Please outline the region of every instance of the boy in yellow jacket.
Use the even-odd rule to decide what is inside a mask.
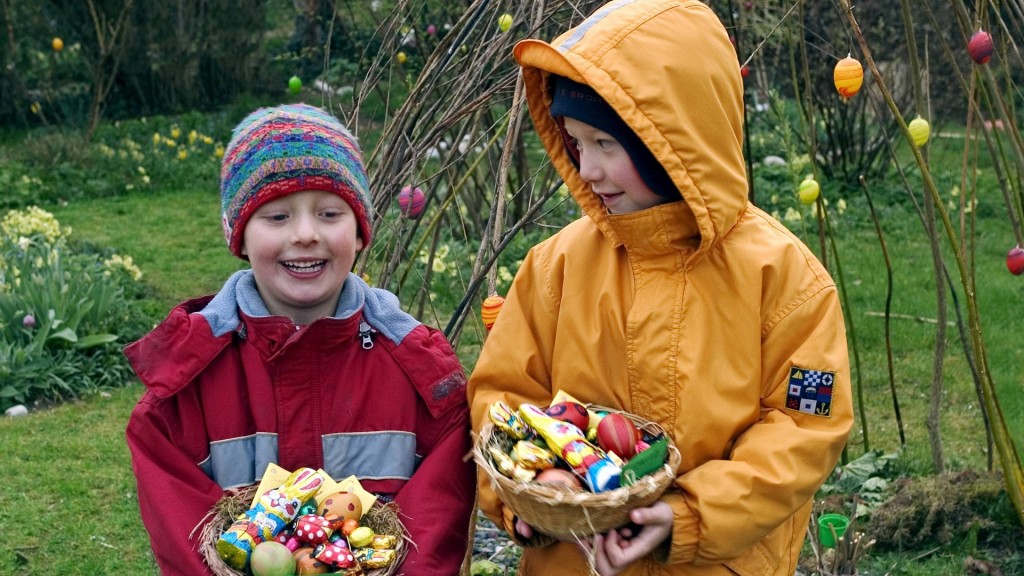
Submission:
[[[742,84],[736,54],[718,17],[697,0],[620,0],[608,4],[554,41],[526,40],[515,46],[515,57],[523,69],[529,107],[540,139],[585,215],[530,251],[517,275],[471,377],[468,390],[475,430],[480,430],[494,401],[547,406],[559,390],[583,401],[622,409],[662,424],[683,454],[674,484],[655,505],[631,511],[633,526],[597,535],[583,544],[555,541],[524,524],[499,500],[483,474],[479,485],[481,510],[525,547],[519,574],[568,576],[590,574],[590,559],[599,574],[791,576],[795,571],[816,491],[835,466],[853,422],[848,354],[841,308],[833,279],[805,245],[785,227],[748,201],[742,145]]]

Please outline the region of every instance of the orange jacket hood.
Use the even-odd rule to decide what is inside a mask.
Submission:
[[[522,67],[529,108],[544,147],[582,209],[615,244],[621,241],[609,225],[603,205],[582,179],[565,148],[557,123],[549,114],[551,99],[546,83],[550,74],[564,76],[591,86],[615,109],[664,166],[692,212],[701,241],[699,252],[706,251],[735,224],[747,206],[747,184],[742,147],[743,108],[742,83],[736,53],[717,16],[703,3],[693,0],[657,2],[618,1],[605,6],[577,27],[548,42],[527,39],[517,44],[513,54]]]

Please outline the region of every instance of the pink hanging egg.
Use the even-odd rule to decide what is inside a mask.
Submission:
[[[398,196],[398,203],[400,212],[406,217],[414,219],[419,217],[422,213],[424,209],[426,200],[424,193],[421,188],[405,185],[401,190]]]
[[[984,64],[989,61],[993,51],[993,42],[990,34],[983,30],[978,29],[970,38],[968,44],[968,52],[973,60],[979,64]]]

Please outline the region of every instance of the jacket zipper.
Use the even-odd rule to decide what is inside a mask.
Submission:
[[[363,349],[368,350],[373,348],[372,334],[374,331],[366,321],[361,321],[359,325],[359,332],[358,334],[361,339]]]

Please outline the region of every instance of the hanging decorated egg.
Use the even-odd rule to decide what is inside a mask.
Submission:
[[[302,83],[301,79],[297,76],[293,76],[289,79],[288,86],[289,91],[293,94],[297,94],[301,91],[302,87]]]
[[[511,27],[513,23],[513,17],[510,13],[505,13],[498,17],[498,27],[499,31],[503,33],[508,31]]]
[[[401,214],[409,218],[414,219],[419,217],[423,211],[426,201],[424,193],[421,188],[407,185],[400,190],[398,197],[398,204]]]
[[[403,51],[399,51],[396,55],[396,59],[399,64],[405,64],[408,58],[407,54]]]
[[[918,148],[923,147],[928,141],[930,134],[930,126],[928,122],[919,116],[909,122],[908,127],[909,131],[915,144]]]
[[[820,186],[812,176],[808,175],[800,184],[798,190],[798,195],[800,202],[806,205],[811,205],[816,201],[820,193]]]
[[[501,296],[496,294],[492,294],[483,301],[481,308],[481,319],[486,330],[490,331],[494,324],[503,306],[505,299]]]
[[[863,81],[863,68],[859,61],[849,56],[838,61],[834,69],[834,83],[836,88],[840,95],[847,99],[852,97],[858,92],[862,85]]]
[[[993,42],[990,34],[983,30],[979,29],[970,38],[968,44],[968,52],[973,60],[979,64],[984,64],[989,61],[993,50]]]
[[[749,76],[750,70],[748,65],[743,65],[740,70],[741,71],[741,75],[744,79],[745,78]]]
[[[56,52],[60,52],[64,49],[64,44],[63,40],[59,37],[54,37],[51,43],[52,49]]]
[[[1019,245],[1012,248],[1007,254],[1006,261],[1007,269],[1014,275],[1021,275],[1024,271],[1024,250]]]

